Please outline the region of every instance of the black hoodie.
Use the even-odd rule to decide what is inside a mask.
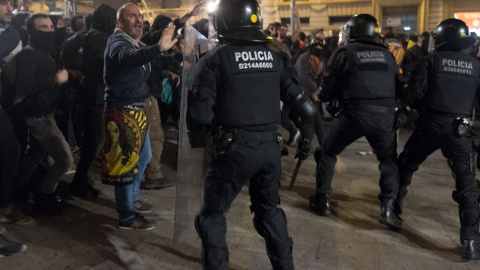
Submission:
[[[108,38],[114,32],[116,21],[116,10],[109,6],[102,3],[95,11],[93,15],[92,29],[89,30],[85,36],[84,43],[84,61],[86,80],[86,89],[81,97],[82,101],[86,102],[87,104],[103,106],[104,102],[104,93],[105,87],[103,79],[104,57],[104,53]]]

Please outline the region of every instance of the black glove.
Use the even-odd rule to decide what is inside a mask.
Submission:
[[[300,160],[304,160],[308,158],[308,157],[312,152],[312,147],[310,142],[311,141],[305,138],[303,140],[298,143],[298,146],[295,158],[299,158]]]
[[[341,107],[341,106],[340,102],[336,99],[335,99],[331,101],[330,101],[327,106],[326,108],[327,112],[331,114],[334,117],[336,117],[340,111]]]

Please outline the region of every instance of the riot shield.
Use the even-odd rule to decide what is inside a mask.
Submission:
[[[185,29],[184,58],[182,79],[183,83],[181,97],[178,149],[178,157],[177,176],[175,209],[174,232],[173,240],[175,245],[181,242],[187,242],[198,237],[195,230],[194,223],[195,216],[199,214],[203,199],[203,185],[205,173],[210,163],[210,153],[208,145],[203,147],[198,147],[192,144],[191,137],[185,121],[188,107],[188,93],[192,88],[194,77],[194,71],[195,65],[199,58],[209,50],[215,46],[216,34],[210,30],[210,38],[205,37],[189,24],[185,24]]]

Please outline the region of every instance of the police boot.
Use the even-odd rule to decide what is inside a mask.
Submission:
[[[463,240],[461,241],[462,247],[462,251],[461,256],[463,259],[470,260],[476,260],[480,259],[480,241],[476,240]]]
[[[397,229],[401,228],[402,224],[402,220],[398,215],[396,211],[395,202],[396,201],[392,198],[386,198],[382,199],[381,207],[381,211],[379,219],[379,222],[388,226]]]
[[[331,213],[330,208],[330,195],[328,194],[316,194],[318,195],[311,196],[310,199],[310,203],[309,205],[311,209],[319,215],[328,217]]]
[[[406,195],[408,192],[407,187],[405,186],[400,186],[399,189],[397,196],[397,204],[399,208],[399,209],[398,213],[401,214],[403,209],[403,200]]]

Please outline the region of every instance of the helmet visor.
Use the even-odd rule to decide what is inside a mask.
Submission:
[[[340,28],[339,39],[338,44],[345,44],[349,37],[350,31],[350,26],[346,25],[345,25]]]
[[[428,53],[433,53],[435,52],[437,36],[436,35],[434,32],[430,32],[430,36],[428,46]]]

